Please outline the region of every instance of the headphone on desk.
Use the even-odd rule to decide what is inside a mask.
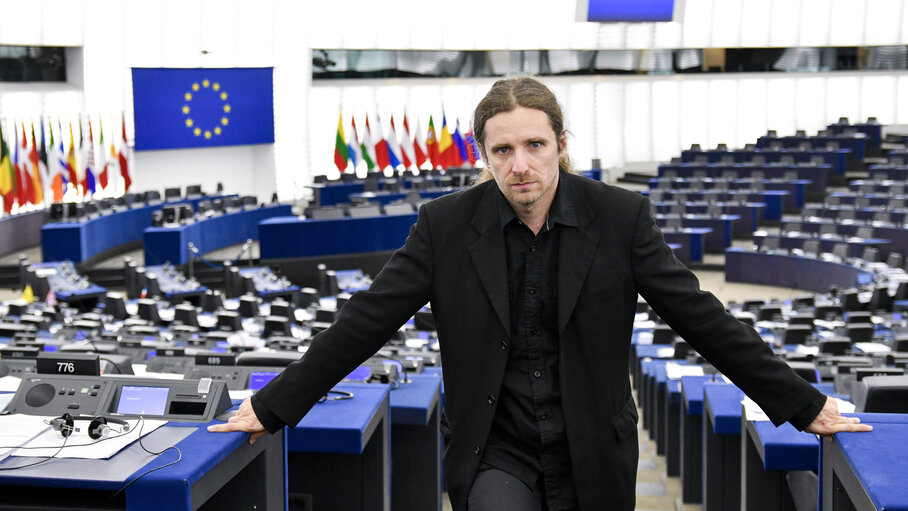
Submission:
[[[112,431],[118,434],[126,434],[130,429],[130,425],[124,420],[116,418],[100,416],[88,417],[90,416],[74,416],[68,413],[65,413],[61,416],[45,422],[51,426],[55,431],[59,431],[64,438],[69,436],[74,432],[81,431],[75,425],[75,421],[90,421],[88,429],[88,437],[94,440],[109,436]],[[117,429],[111,428],[109,424],[116,424],[121,427]]]

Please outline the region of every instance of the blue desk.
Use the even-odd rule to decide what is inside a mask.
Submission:
[[[285,467],[284,434],[267,435],[250,445],[246,433],[209,433],[204,429],[207,424],[169,423],[143,438],[144,445],[154,451],[173,444],[182,451],[182,459],[178,463],[152,472],[147,471],[171,463],[177,456],[172,450],[156,456],[147,453],[135,442],[107,460],[57,459],[28,468],[0,472],[3,505],[19,509],[126,509],[130,511],[159,510],[190,511],[207,504],[217,509],[284,509],[286,504],[284,486],[286,474]],[[39,461],[35,458],[10,457],[0,462],[0,468]],[[136,478],[135,482],[113,499],[109,498],[119,489]]]
[[[703,423],[703,455],[704,461],[702,502],[704,511],[726,511],[740,508],[741,480],[741,429],[743,392],[734,385],[723,383],[706,383],[704,387],[704,414],[706,418]]]
[[[441,511],[443,493],[441,473],[441,463],[442,445],[440,431],[441,401],[440,397],[441,377],[432,373],[409,376],[410,383],[402,383],[390,393],[392,479],[391,484],[391,500],[393,510],[431,509]]]
[[[903,181],[908,180],[908,165],[878,164],[876,165],[870,165],[868,169],[870,178],[872,180],[878,180],[885,179],[899,181]]]
[[[829,124],[826,129],[831,133],[837,135],[847,134],[850,132],[857,132],[862,133],[867,136],[867,143],[868,147],[880,147],[882,140],[882,125],[877,122],[868,122],[870,123],[842,124]]]
[[[840,149],[846,149],[850,150],[850,159],[860,162],[864,159],[867,142],[867,136],[862,133],[856,133],[854,134],[847,134],[823,136],[796,136],[774,137],[760,136],[757,141],[757,147],[761,149],[770,148],[777,145],[788,149],[797,148],[804,143],[808,143],[815,149],[823,149],[827,148],[832,144],[837,144]]]
[[[818,292],[826,292],[832,284],[844,289],[858,286],[860,282],[869,281],[871,275],[859,268],[841,263],[791,255],[774,254],[744,250],[734,246],[726,250],[725,271],[725,279],[729,282],[741,282],[801,289]]]
[[[724,215],[714,216],[695,214],[686,214],[681,217],[682,226],[686,228],[707,228],[711,230],[704,238],[704,249],[709,252],[724,252],[725,248],[732,246],[732,236],[733,226],[740,221],[740,217],[736,215]],[[657,226],[664,227],[668,219],[663,215],[656,215]]]
[[[389,387],[385,385],[344,383],[336,386],[337,390],[352,392],[355,396],[352,400],[328,401],[315,405],[296,427],[288,429],[287,440],[288,480],[287,492],[290,505],[300,507],[308,503],[308,509],[390,510],[390,460]]]
[[[192,242],[202,254],[222,248],[243,243],[248,239],[258,239],[258,222],[272,217],[290,215],[291,205],[274,205],[254,209],[225,214],[177,227],[148,227],[143,231],[145,265],[157,265],[169,262],[175,265],[181,265],[189,261],[190,256],[187,243]]]
[[[331,206],[336,204],[349,202],[349,195],[355,193],[360,193],[364,191],[364,181],[359,181],[350,182],[340,182],[318,183],[307,186],[313,190],[317,206]]]
[[[793,511],[797,509],[794,496],[785,477],[788,471],[814,471],[818,470],[819,441],[816,435],[797,431],[794,427],[787,423],[777,427],[767,421],[742,421],[741,451],[742,455],[741,465],[742,491],[741,497],[742,509],[749,511],[763,510],[770,511]]]
[[[908,414],[893,414],[889,417],[880,417],[886,414],[858,414],[862,421],[873,425],[874,431],[867,433],[846,433],[836,434],[833,442],[822,442],[821,495],[820,509],[824,511],[839,510],[874,510],[903,511],[908,510],[908,487],[905,483],[905,476],[908,472],[908,458],[905,454],[904,443],[908,435]]]
[[[703,475],[703,388],[706,383],[722,380],[715,375],[705,375],[703,376],[683,376],[680,381],[681,393],[680,450],[679,473],[682,492],[681,496],[684,503],[702,503]]]
[[[375,202],[385,205],[395,201],[404,200],[408,195],[403,192],[377,191],[379,192],[372,192],[350,193],[349,198],[350,202],[354,203]],[[430,200],[459,190],[455,188],[445,188],[443,189],[428,189],[419,191],[420,198],[424,200]]]
[[[819,241],[821,253],[832,253],[835,245],[839,243],[846,243],[848,247],[848,257],[862,258],[865,248],[872,247],[879,249],[882,260],[890,253],[891,240],[876,238],[847,238],[843,240],[825,237],[820,238],[807,234],[792,235],[790,232],[785,235],[773,234],[753,233],[753,241],[758,247],[762,248],[768,239],[778,240],[779,247],[786,250],[801,249],[805,241],[814,240]]]
[[[385,215],[367,218],[349,218],[325,220],[313,220],[287,216],[271,218],[260,223],[259,228],[260,251],[262,260],[294,258],[395,250],[403,245],[411,227],[416,221],[417,213],[402,215]]]
[[[195,210],[200,200],[213,200],[229,196],[208,196],[148,206],[143,206],[102,216],[85,222],[75,223],[46,223],[41,229],[42,258],[44,262],[69,260],[75,263],[79,263],[120,246],[143,241],[143,231],[152,224],[152,213],[167,204],[184,203],[192,205]]]
[[[777,221],[781,219],[783,211],[783,200],[790,192],[779,190],[748,191],[707,192],[703,191],[696,191],[686,192],[678,190],[662,190],[663,193],[667,193],[669,198],[683,193],[685,197],[685,201],[694,201],[705,202],[707,193],[714,195],[718,201],[725,202],[733,201],[742,203],[749,202],[756,202],[765,203],[766,207],[764,211],[764,219]],[[651,190],[642,190],[640,193],[648,196]]]
[[[762,158],[765,164],[779,164],[783,157],[788,157],[799,163],[811,163],[815,158],[819,158],[831,166],[831,170],[838,175],[844,175],[845,161],[850,151],[849,149],[834,150],[822,148],[804,150],[796,149],[772,149],[768,148],[745,150],[740,149],[732,151],[704,150],[698,151],[688,150],[682,151],[682,161],[686,163],[695,163],[698,157],[706,156],[709,163],[720,164],[725,157],[732,156],[736,164],[748,164],[759,166],[753,162],[756,156]],[[825,187],[825,176],[823,181]]]
[[[753,172],[761,172],[766,179],[785,179],[786,174],[793,172],[797,174],[799,180],[809,181],[804,190],[812,196],[817,197],[825,195],[828,178],[829,174],[844,175],[845,159],[848,150],[843,150],[840,155],[830,155],[824,164],[792,164],[772,163],[772,161],[778,162],[782,153],[770,153],[766,155],[768,159],[766,164],[749,164],[695,163],[691,162],[670,164],[660,164],[659,169],[659,175],[663,176],[667,173],[673,173],[678,177],[692,177],[695,172],[705,172],[708,178],[720,178],[727,170],[736,173],[739,177],[746,178],[750,177]],[[799,154],[798,160],[804,159],[808,162],[812,155]]]
[[[685,228],[680,231],[663,231],[664,240],[668,243],[674,243],[682,245],[682,248],[674,251],[680,261],[684,263],[697,262],[702,262],[705,244],[705,236],[713,230],[706,228]]]

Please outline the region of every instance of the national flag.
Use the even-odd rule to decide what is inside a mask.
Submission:
[[[94,194],[96,190],[96,182],[94,173],[95,161],[95,155],[92,129],[90,118],[87,121],[90,138],[86,146],[84,137],[81,137],[81,153],[83,156],[83,163],[84,167],[83,178],[81,182],[82,187],[86,196],[90,196],[90,194]]]
[[[459,119],[457,119],[455,125],[455,129],[452,135],[452,140],[457,151],[457,156],[459,157],[459,161],[458,165],[460,165],[468,160],[467,148],[464,140],[460,132],[459,127]]]
[[[403,130],[401,136],[401,140],[400,144],[401,148],[403,164],[408,169],[415,165],[417,166],[413,140],[410,134],[407,116],[405,112],[403,123]]]
[[[476,162],[481,159],[481,156],[472,131],[468,131],[465,137],[465,143],[467,151],[467,158],[471,165],[475,167]]]
[[[342,113],[341,111],[338,121],[336,139],[334,157],[334,161],[336,166],[341,173],[343,173],[347,167],[348,163],[348,150],[345,138]]]
[[[75,188],[79,181],[77,171],[77,165],[74,144],[74,139],[72,129],[72,124],[70,121],[69,127],[70,137],[69,146],[66,157],[65,163],[68,174],[68,180]]]
[[[43,116],[40,121],[41,137],[41,144],[38,150],[40,163],[39,164],[43,186],[42,193],[47,196],[47,191],[51,184],[48,162],[47,141],[47,137],[44,130],[45,126]],[[49,198],[47,202],[51,202]]]
[[[390,120],[391,131],[386,139],[386,143],[388,148],[389,157],[392,168],[397,169],[402,163],[402,151],[398,139],[392,113]]]
[[[42,203],[44,199],[43,195],[44,185],[42,178],[41,162],[39,153],[37,147],[37,141],[35,135],[34,125],[31,123],[31,130],[32,142],[31,149],[28,156],[32,166],[32,183],[33,203],[36,204]]]
[[[0,195],[2,195],[4,204],[4,210],[7,214],[11,211],[13,199],[17,192],[15,187],[17,183],[10,159],[10,153],[9,148],[2,134],[2,126],[0,126]]]
[[[370,172],[375,168],[377,159],[376,156],[375,147],[372,143],[372,135],[368,115],[367,113],[365,121],[366,125],[361,143],[363,157],[367,164],[367,168]]]
[[[387,143],[384,138],[381,123],[378,114],[376,114],[375,130],[371,133],[371,137],[374,142],[374,149],[376,157],[375,162],[377,165],[379,171],[383,171],[390,163],[389,153]]]
[[[31,169],[31,163],[29,159],[29,154],[27,134],[25,130],[24,121],[21,122],[22,130],[21,147],[22,151],[18,154],[19,166],[21,174],[20,184],[21,190],[24,190],[24,194],[20,194],[20,208],[27,203],[35,204],[35,193],[33,181],[34,170]]]
[[[128,191],[131,185],[131,180],[128,168],[129,151],[128,147],[126,133],[125,112],[122,117],[122,137],[120,144],[118,155],[118,160],[121,176],[123,177],[125,186],[124,189],[124,193]]]
[[[354,117],[351,115],[350,125],[348,125],[348,129],[345,129],[345,136],[347,140],[348,156],[352,163],[352,172],[355,173],[356,167],[363,159],[362,148],[358,139],[356,130]]]
[[[420,136],[421,130],[418,117],[413,131],[414,135],[413,145],[415,158],[414,162],[417,168],[422,167],[426,162],[428,158],[428,154],[426,144],[426,140]],[[406,122],[406,116],[405,118],[405,124]]]
[[[16,172],[16,177],[17,185],[16,189],[17,193],[15,198],[18,203],[19,207],[25,206],[28,194],[27,187],[27,181],[23,173],[23,167],[25,164],[24,155],[20,155],[18,136],[15,132],[15,127],[14,129],[14,134],[17,138],[14,144],[13,153],[13,158],[12,162]]]
[[[430,115],[429,125],[428,126],[426,140],[426,147],[427,149],[426,154],[433,168],[436,168],[440,166],[438,145],[432,116]]]
[[[101,170],[98,174],[98,183],[101,189],[103,190],[107,188],[109,181],[109,177],[108,170],[109,164],[107,160],[104,141],[103,123],[103,119],[99,117],[99,128],[100,134],[99,139],[100,157],[96,164],[96,168],[101,169]]]
[[[459,166],[462,162],[460,159],[459,154],[446,123],[446,117],[443,113],[443,124],[439,140],[438,147],[440,159],[443,163],[443,168],[447,169],[447,168]]]
[[[234,68],[133,68],[132,73],[135,138],[134,147],[136,151],[148,150],[259,144],[274,144],[273,68]]]
[[[54,203],[62,201],[66,185],[68,181],[66,176],[67,164],[63,144],[62,125],[58,123],[58,132],[60,136],[59,144],[55,142],[52,128],[49,124],[51,153],[48,161],[51,185]]]

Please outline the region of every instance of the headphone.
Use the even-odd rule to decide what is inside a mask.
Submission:
[[[94,440],[109,436],[112,431],[118,434],[122,434],[127,433],[130,429],[130,425],[124,420],[116,418],[100,416],[91,417],[87,416],[74,416],[68,413],[65,413],[61,416],[45,422],[51,426],[55,431],[59,431],[64,438],[68,437],[74,432],[81,431],[75,425],[75,421],[90,421],[88,429],[88,437]],[[108,424],[115,424],[120,425],[120,429],[112,429]]]

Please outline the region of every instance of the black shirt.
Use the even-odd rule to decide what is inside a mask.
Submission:
[[[499,213],[507,254],[510,318],[510,337],[507,366],[497,401],[497,407],[482,463],[508,472],[532,488],[538,487],[543,491],[548,509],[552,511],[577,508],[560,394],[558,318],[558,251],[561,226],[577,226],[576,217],[567,197],[557,191],[545,223],[537,236],[519,219],[499,191]]]

